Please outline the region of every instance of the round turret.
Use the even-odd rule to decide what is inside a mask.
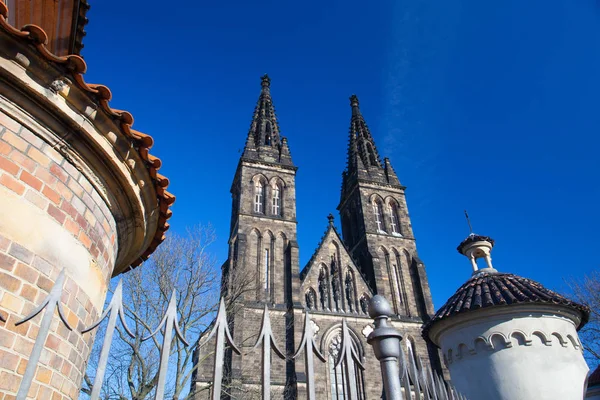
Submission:
[[[440,348],[454,384],[459,392],[471,399],[506,400],[522,400],[535,398],[552,399],[579,399],[583,397],[583,389],[588,369],[582,355],[582,347],[576,332],[588,321],[590,309],[543,287],[540,283],[512,274],[498,272],[492,265],[490,254],[495,242],[489,237],[471,234],[458,247],[458,251],[470,259],[473,274],[423,327],[423,334],[426,339]],[[476,263],[477,258],[485,258],[487,266],[479,270]]]

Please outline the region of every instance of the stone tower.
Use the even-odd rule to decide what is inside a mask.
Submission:
[[[243,153],[238,164],[231,188],[232,200],[232,209],[228,259],[223,266],[223,294],[234,306],[234,315],[231,322],[234,340],[244,347],[253,347],[260,330],[263,307],[266,303],[271,311],[274,335],[281,341],[280,347],[292,352],[294,348],[294,305],[299,308],[298,249],[296,238],[296,212],[295,177],[297,168],[293,165],[286,138],[281,136],[270,91],[270,78],[266,75],[261,78],[261,92],[256,106]],[[260,356],[242,349],[243,356],[227,357],[231,367],[230,376],[236,390],[260,383],[255,369],[260,362]],[[273,364],[272,385],[276,391],[283,391],[286,386],[292,391],[295,382],[294,365],[277,359]],[[246,399],[252,394],[244,394]]]
[[[343,173],[341,200],[338,207],[341,217],[341,223],[344,240],[352,255],[374,292],[389,299],[396,315],[424,320],[434,312],[427,278],[423,264],[417,255],[414,237],[405,197],[405,191],[392,167],[388,157],[381,161],[375,143],[368,127],[360,111],[358,98],[353,94],[350,98],[352,111],[348,149],[347,169]]]

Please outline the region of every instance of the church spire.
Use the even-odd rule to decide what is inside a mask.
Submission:
[[[367,125],[360,111],[358,98],[355,94],[350,97],[350,104],[352,109],[352,113],[350,130],[351,140],[354,136],[356,142],[357,152],[363,164],[367,169],[374,168],[382,168],[382,166],[373,138]]]
[[[281,163],[288,165],[292,165],[291,158],[287,144],[280,136],[280,131],[270,91],[271,80],[266,73],[261,79],[261,91],[254,112],[251,124],[244,149],[243,158],[250,159]]]

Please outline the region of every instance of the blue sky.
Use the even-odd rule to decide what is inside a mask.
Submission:
[[[494,264],[497,269],[535,279],[551,288],[565,290],[564,280],[598,269],[597,245],[600,220],[600,162],[598,156],[600,121],[600,9],[596,0],[546,0],[483,2],[474,0],[436,1],[265,1],[177,2],[93,0],[83,54],[88,64],[87,82],[109,85],[113,93],[112,107],[129,110],[135,116],[135,128],[155,137],[154,153],[164,161],[162,172],[171,179],[170,189],[177,197],[171,229],[183,232],[188,225],[211,222],[220,238],[213,249],[221,261],[226,257],[231,201],[229,189],[260,89],[260,76],[267,71],[272,79],[272,92],[283,136],[287,136],[297,170],[298,232],[302,268],[307,262],[326,228],[328,212],[336,213],[345,158],[350,114],[348,96],[356,92],[381,154],[389,157],[406,190],[420,257],[425,261],[436,309],[470,276],[470,265],[454,248],[469,233],[462,210],[468,209],[476,232],[495,237]]]

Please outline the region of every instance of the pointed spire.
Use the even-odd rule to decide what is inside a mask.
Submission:
[[[384,157],[384,169],[386,176],[387,180],[390,184],[399,185],[400,185],[399,179],[398,178],[394,170],[388,157]]]
[[[247,138],[244,150],[243,157],[250,159],[260,159],[264,161],[275,162],[280,162],[291,165],[291,158],[289,155],[289,149],[283,149],[283,144],[280,136],[280,132],[270,91],[271,80],[266,73],[261,79],[261,91],[254,112]]]
[[[351,136],[355,136],[357,148],[359,154],[365,167],[370,168],[382,168],[381,162],[373,138],[367,125],[360,111],[358,97],[353,94],[350,98],[350,103],[352,110],[351,124],[350,131]]]

